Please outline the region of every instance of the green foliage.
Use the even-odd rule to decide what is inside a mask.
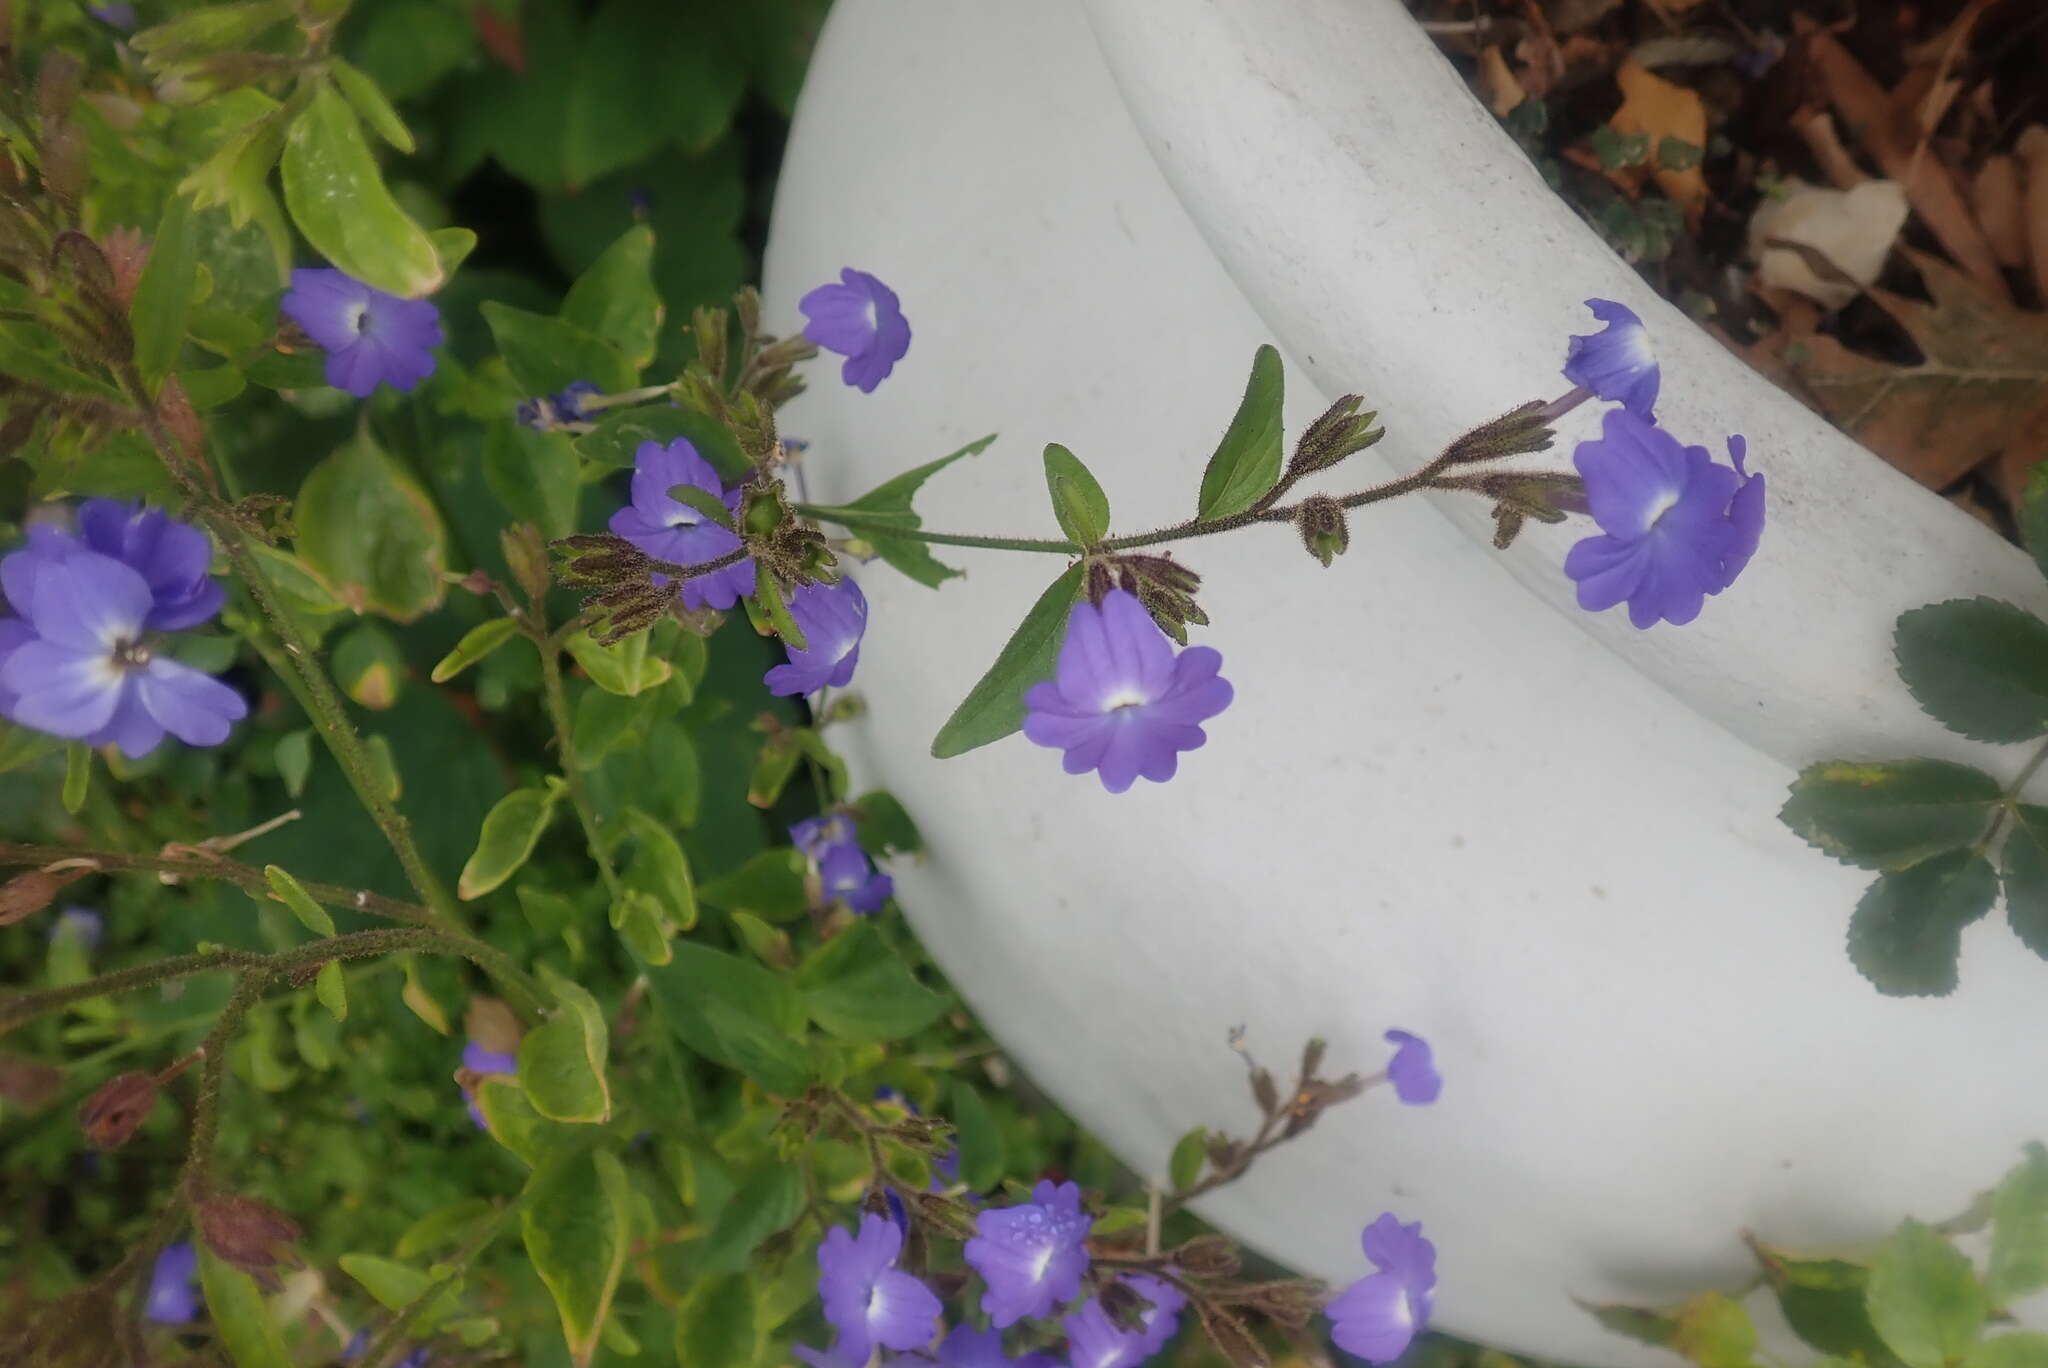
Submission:
[[[1092,545],[1108,535],[1111,515],[1108,498],[1093,475],[1071,451],[1059,444],[1049,444],[1043,453],[1049,494],[1058,523],[1068,539],[1082,546]]]
[[[1900,615],[1894,639],[1901,678],[1923,708],[1949,728],[1973,739],[2004,742],[2024,741],[2048,733],[2048,624],[2026,611],[1990,598],[1979,598],[1932,604]]]
[[[353,109],[337,89],[323,84],[291,123],[281,163],[284,202],[298,228],[326,260],[355,278],[402,297],[417,297],[431,293],[443,283],[444,272],[431,240],[400,206],[385,185]]]
[[[876,555],[905,575],[933,589],[961,573],[938,562],[923,543],[890,534],[892,530],[918,530],[923,523],[911,504],[926,481],[959,460],[981,453],[996,440],[996,434],[990,434],[945,456],[894,476],[848,505],[815,508],[815,516],[851,527],[873,548]]]
[[[2027,1145],[2025,1159],[2002,1180],[1991,1203],[1992,1241],[1985,1280],[1985,1292],[1992,1305],[2001,1307],[2048,1285],[2048,1152],[2038,1142]]]
[[[1872,1322],[1891,1350],[1910,1368],[1938,1368],[1963,1358],[1982,1328],[1989,1307],[1984,1291],[1968,1261],[1934,1230],[1909,1219],[1879,1253],[1872,1265],[1866,1295]]]
[[[1997,895],[1997,877],[1988,859],[1968,851],[1951,851],[1899,872],[1882,875],[1861,898],[1850,921],[1848,944],[1852,962],[1880,991],[1890,995],[1943,996],[1956,987],[1961,929],[1984,915]]]
[[[1978,770],[1942,761],[1912,760],[1882,763],[1825,762],[1802,771],[1779,818],[1811,844],[1842,861],[1863,868],[1891,871],[1904,870],[1932,856],[1965,848],[1981,839],[2001,795],[1997,781]]]
[[[1282,471],[1281,423],[1284,393],[1283,369],[1277,348],[1263,344],[1256,353],[1244,395],[1221,441],[1204,470],[1196,514],[1204,520],[1230,517],[1252,508],[1275,484]]]
[[[590,1362],[619,1285],[629,1250],[631,1214],[629,1180],[618,1158],[605,1148],[572,1151],[555,1159],[531,1177],[520,1214],[524,1242],[534,1268],[554,1299],[572,1362],[580,1367]]]
[[[280,1330],[269,1311],[261,1289],[248,1273],[215,1257],[202,1240],[197,1249],[202,1292],[208,1314],[236,1368],[289,1368],[291,1360]]]
[[[314,466],[304,479],[293,505],[298,556],[343,602],[358,612],[374,612],[401,622],[411,622],[438,607],[447,592],[442,577],[448,554],[448,532],[434,498],[366,429]]]
[[[1061,574],[1035,602],[991,666],[941,728],[932,745],[933,756],[947,759],[1006,737],[1022,727],[1025,711],[1023,696],[1031,685],[1050,677],[1069,613],[1082,592],[1085,566],[1077,563]]]
[[[505,883],[531,856],[553,815],[563,787],[558,783],[515,790],[497,801],[484,819],[473,852],[464,867],[458,885],[458,895],[467,900],[480,897]]]

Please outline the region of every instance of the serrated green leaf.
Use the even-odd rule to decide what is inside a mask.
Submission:
[[[1174,1146],[1169,1161],[1169,1191],[1178,1192],[1190,1188],[1199,1180],[1207,1154],[1208,1132],[1205,1127],[1197,1126],[1184,1134]]]
[[[608,393],[633,388],[638,370],[619,348],[569,321],[526,311],[497,301],[486,301],[480,308],[509,370],[524,392],[535,396],[557,393],[576,381],[589,381]]]
[[[1051,677],[1069,613],[1080,594],[1085,567],[1078,562],[1058,577],[1036,601],[991,666],[941,728],[932,745],[931,754],[940,759],[956,756],[1003,738],[1022,728],[1025,710],[1022,696],[1031,685]]]
[[[1993,1305],[2005,1307],[2018,1298],[2048,1286],[2048,1151],[2038,1142],[2028,1143],[2024,1160],[2003,1178],[1992,1201],[1992,1239],[1985,1281],[1986,1292]]]
[[[1908,1219],[1873,1261],[1866,1297],[1871,1320],[1889,1348],[1910,1368],[1941,1368],[1962,1358],[1970,1349],[1982,1327],[1988,1310],[1984,1292],[1967,1259],[1931,1228]]]
[[[288,871],[277,865],[268,865],[263,872],[267,882],[277,900],[284,903],[307,929],[319,937],[333,937],[336,933],[336,927],[329,913],[311,898],[299,881]]]
[[[1106,494],[1090,471],[1067,447],[1049,443],[1043,454],[1048,490],[1059,526],[1069,539],[1082,546],[1092,545],[1107,536],[1111,521],[1111,508]]]
[[[434,684],[445,683],[472,665],[485,658],[518,635],[518,625],[512,618],[492,618],[469,630],[448,653],[431,670],[430,679]]]
[[[552,785],[544,788],[525,787],[503,796],[484,818],[476,845],[458,880],[458,896],[467,902],[499,887],[527,861],[553,816],[559,790]]]
[[[2048,624],[2021,608],[1990,598],[1952,600],[1907,611],[1897,621],[1894,642],[1901,679],[1925,711],[1951,729],[1974,739],[2003,742],[2025,741],[2048,732]]]
[[[444,280],[440,259],[428,235],[403,211],[387,189],[352,108],[331,84],[322,83],[309,103],[292,122],[281,162],[286,209],[307,240],[336,268],[379,289],[410,299],[432,293]]]
[[[697,891],[701,901],[727,912],[747,911],[771,923],[787,922],[802,916],[809,907],[804,887],[807,865],[801,853],[785,845],[756,853],[740,868],[700,886]]]
[[[366,430],[318,463],[305,478],[293,506],[299,558],[355,612],[373,612],[408,623],[439,606],[446,593],[447,530],[432,498],[410,473],[371,439]]]
[[[1252,508],[1274,485],[1282,470],[1281,427],[1284,381],[1280,355],[1272,345],[1262,345],[1256,352],[1244,396],[1215,453],[1204,469],[1196,515],[1204,520],[1228,517]]]
[[[337,1022],[344,1021],[349,1013],[344,972],[340,961],[332,960],[321,966],[316,975],[314,985],[316,998]]]
[[[1848,946],[1852,962],[1881,992],[1891,996],[1942,996],[1955,989],[1961,929],[1986,913],[1997,892],[1997,877],[1988,860],[1970,851],[1955,851],[1928,859],[1904,871],[1880,876],[1859,902],[1850,922]]]
[[[248,1273],[215,1257],[203,1240],[195,1240],[202,1293],[209,1321],[218,1340],[237,1368],[291,1368],[292,1363],[279,1326],[271,1317],[262,1291]]]
[[[606,1075],[610,1030],[598,1002],[587,990],[542,964],[542,974],[562,1010],[525,1035],[518,1050],[518,1080],[528,1100],[540,1115],[550,1120],[575,1124],[600,1124],[610,1119],[611,1099]]]
[[[630,1186],[623,1167],[608,1150],[601,1149],[567,1156],[533,1174],[521,1212],[523,1238],[532,1264],[554,1298],[573,1365],[583,1368],[591,1361],[627,1260],[631,1231]]]
[[[1982,771],[1944,761],[1915,759],[1886,762],[1827,761],[1801,771],[1778,817],[1804,840],[1846,864],[1887,871],[1905,870],[1931,856],[1971,846],[1981,838],[2003,791],[1997,781]]]
[[[798,972],[797,983],[806,1012],[824,1031],[841,1039],[859,1042],[886,1042],[906,1038],[937,1020],[950,1004],[950,997],[921,985],[901,957],[885,943],[872,924],[862,921],[843,930],[811,955]]]
[[[573,284],[562,306],[561,317],[592,335],[618,348],[635,367],[644,367],[654,359],[664,311],[653,280],[655,237],[652,228],[640,223],[628,229]]]
[[[2037,805],[2017,804],[2001,855],[2008,922],[2018,937],[2036,954],[2048,959],[2048,809]]]

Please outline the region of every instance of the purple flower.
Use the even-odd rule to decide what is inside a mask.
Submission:
[[[193,627],[214,617],[226,597],[222,586],[211,577],[212,546],[204,531],[173,518],[164,511],[102,498],[84,500],[78,511],[78,532],[85,548],[117,559],[142,575],[154,598],[145,625],[152,630],[169,631]]]
[[[789,828],[789,833],[794,844],[806,857],[815,862],[823,859],[834,847],[845,844],[857,844],[857,828],[851,816],[843,811],[801,820]]]
[[[835,584],[815,583],[801,585],[789,599],[789,610],[805,637],[804,649],[784,644],[788,663],[770,668],[763,677],[771,693],[780,696],[810,694],[826,687],[842,687],[849,683],[855,670],[868,613],[865,597],[852,577],[844,577]]]
[[[851,912],[861,915],[868,915],[878,911],[893,893],[892,877],[876,869],[864,851],[857,844],[843,844],[831,848],[819,863],[819,871],[824,891],[828,898],[844,902]]]
[[[463,1055],[463,1067],[479,1074],[496,1074],[517,1075],[517,1055],[493,1051],[474,1041],[465,1043]],[[487,1129],[487,1124],[473,1095],[467,1103],[468,1112],[478,1129]]]
[[[366,1350],[370,1341],[369,1331],[358,1330],[339,1355],[341,1362],[352,1362]],[[395,1368],[426,1368],[430,1361],[428,1349],[420,1348],[399,1361]]]
[[[1053,680],[1036,683],[1025,694],[1024,734],[1035,743],[1064,750],[1064,769],[1071,775],[1098,769],[1106,791],[1124,793],[1139,776],[1164,783],[1176,773],[1178,752],[1200,748],[1207,739],[1199,723],[1221,712],[1232,701],[1232,686],[1218,675],[1222,656],[1213,648],[1197,646],[1177,652],[1134,595],[1120,589],[1108,592],[1099,609],[1085,602],[1075,607],[1069,620]]]
[[[1148,1331],[1124,1330],[1115,1323],[1098,1297],[1062,1320],[1068,1339],[1070,1368],[1134,1368],[1153,1355],[1164,1341],[1154,1344]]]
[[[936,1350],[936,1361],[943,1368],[1061,1368],[1050,1355],[1034,1352],[1013,1359],[1003,1352],[1000,1331],[993,1329],[978,1331],[961,1324],[948,1332]]]
[[[96,19],[110,27],[122,32],[132,31],[137,26],[138,18],[134,5],[123,0],[115,0],[114,3],[89,6],[89,11]]]
[[[0,561],[0,585],[18,616],[0,630],[0,711],[21,725],[96,746],[112,742],[131,758],[149,754],[168,732],[191,745],[218,745],[248,710],[240,695],[202,672],[159,654],[146,634],[152,616],[190,614],[189,602],[162,609],[143,573],[108,555],[42,539]]]
[[[1178,1329],[1178,1314],[1186,1306],[1186,1298],[1176,1286],[1164,1280],[1141,1274],[1131,1274],[1121,1280],[1152,1304],[1141,1315],[1141,1333],[1149,1354],[1162,1349],[1174,1336]]]
[[[847,267],[841,271],[841,283],[819,286],[800,298],[799,308],[808,318],[803,335],[818,346],[846,357],[842,370],[843,382],[871,394],[908,350],[912,334],[895,293],[873,275]]]
[[[73,906],[65,908],[55,920],[50,929],[51,940],[65,934],[77,938],[88,951],[97,948],[103,938],[104,924],[101,914],[91,909]]]
[[[920,1280],[894,1267],[905,1236],[892,1222],[871,1213],[865,1213],[857,1237],[840,1227],[830,1230],[818,1251],[819,1287],[826,1317],[840,1335],[832,1353],[856,1363],[864,1363],[877,1344],[896,1351],[922,1347],[931,1341],[943,1308],[937,1297]]]
[[[1645,420],[1651,420],[1661,381],[1660,369],[1651,348],[1645,325],[1631,309],[1609,300],[1589,299],[1585,304],[1605,326],[1599,333],[1570,337],[1563,376],[1602,399],[1623,404],[1629,412]]]
[[[1703,446],[1682,446],[1669,432],[1622,409],[1606,413],[1601,438],[1579,443],[1573,461],[1584,480],[1589,510],[1604,534],[1581,539],[1566,556],[1565,573],[1578,584],[1578,603],[1588,611],[1602,611],[1626,599],[1632,624],[1643,630],[1662,620],[1679,626],[1696,618],[1706,595],[1718,594],[1734,581],[1758,547],[1764,520],[1764,480],[1745,470],[1746,443],[1738,436],[1728,440],[1733,467],[1718,465]]]
[[[1397,1047],[1395,1055],[1387,1066],[1386,1075],[1393,1085],[1400,1101],[1406,1104],[1420,1105],[1434,1102],[1440,1094],[1442,1080],[1434,1065],[1432,1048],[1424,1038],[1395,1028],[1386,1032],[1384,1038]]]
[[[1363,1231],[1362,1249],[1377,1271],[1353,1283],[1324,1309],[1332,1325],[1332,1339],[1342,1349],[1377,1365],[1397,1360],[1427,1324],[1435,1282],[1435,1247],[1421,1235],[1421,1223],[1403,1224],[1391,1213],[1384,1213]]]
[[[167,1245],[158,1256],[153,1267],[143,1313],[146,1318],[159,1323],[178,1324],[194,1320],[201,1304],[197,1284],[197,1251],[188,1242]]]
[[[324,374],[328,384],[361,398],[369,396],[381,381],[401,391],[410,391],[435,370],[432,350],[444,341],[437,308],[430,301],[405,299],[382,291],[331,268],[293,270],[291,289],[282,299],[281,309],[328,353]]]
[[[999,1330],[1027,1317],[1041,1317],[1079,1296],[1081,1280],[1090,1262],[1085,1242],[1093,1220],[1081,1211],[1079,1186],[1072,1182],[1056,1185],[1043,1179],[1034,1188],[1032,1202],[980,1212],[976,1222],[977,1235],[966,1242],[963,1256],[987,1284],[981,1306]]]
[[[585,422],[592,416],[584,407],[584,397],[603,393],[601,386],[586,380],[578,380],[553,395],[522,401],[515,410],[515,418],[521,425],[540,431],[551,430],[559,424]]]
[[[687,439],[677,439],[663,446],[650,441],[639,445],[631,488],[631,503],[611,516],[609,529],[652,557],[684,567],[713,560],[741,547],[738,534],[705,518],[698,510],[670,496],[669,489],[688,484],[732,504],[717,473]],[[728,610],[755,587],[755,564],[750,557],[724,569],[683,580],[680,596],[686,608]]]

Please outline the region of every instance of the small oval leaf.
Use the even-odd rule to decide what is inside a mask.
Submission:
[[[277,865],[268,865],[264,870],[265,878],[277,900],[283,902],[308,930],[321,937],[333,937],[336,933],[335,924],[326,910],[313,900],[300,883],[290,872]]]
[[[458,642],[431,670],[430,681],[442,684],[494,652],[517,635],[517,625],[511,618],[493,618],[471,629]]]
[[[1047,484],[1057,522],[1068,538],[1084,548],[1098,542],[1108,534],[1111,518],[1109,500],[1094,476],[1070,450],[1058,444],[1048,444],[1043,454]]]
[[[1284,393],[1283,369],[1278,351],[1269,344],[1258,347],[1242,401],[1218,447],[1205,468],[1198,501],[1197,517],[1206,520],[1228,517],[1251,508],[1271,489],[1282,471],[1281,415]]]
[[[444,281],[440,258],[427,234],[403,211],[388,190],[361,131],[355,112],[331,84],[322,83],[310,103],[292,122],[281,163],[286,207],[308,241],[339,270],[378,289],[410,299],[429,294]]]
[[[1805,841],[1842,862],[1863,868],[1897,872],[1942,852],[1968,847],[1983,836],[2003,790],[1995,779],[1981,771],[1945,761],[1912,759],[1887,762],[1826,761],[1809,767],[1798,776],[1778,817]]]
[[[477,844],[458,879],[458,896],[467,902],[499,887],[527,861],[552,817],[557,789],[522,788],[500,798],[483,820]]]
[[[607,1149],[570,1154],[531,1177],[521,1212],[522,1235],[534,1268],[554,1298],[572,1363],[581,1368],[591,1361],[627,1260],[630,1232],[630,1185],[621,1164]]]

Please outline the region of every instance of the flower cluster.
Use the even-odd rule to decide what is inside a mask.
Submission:
[[[736,513],[739,503],[739,490],[727,491],[718,473],[687,439],[678,438],[665,445],[644,441],[637,450],[629,505],[617,511],[608,522],[611,530],[645,554],[673,565],[690,566],[718,559],[742,548],[739,534],[705,516],[704,512],[673,497],[670,491],[681,485],[700,489]],[[683,580],[679,591],[684,608],[729,610],[755,588],[756,572],[752,558],[744,558],[727,567]],[[657,587],[667,584],[666,577],[656,576]]]
[[[401,391],[411,391],[435,370],[433,350],[444,342],[438,309],[429,301],[406,299],[381,291],[334,268],[302,268],[292,271],[291,288],[281,300],[281,308],[313,341],[326,350],[325,377],[328,384],[360,398],[369,397],[381,382]]]
[[[30,528],[28,545],[0,560],[0,588],[15,616],[0,619],[0,714],[21,725],[91,745],[116,744],[130,758],[153,752],[167,732],[190,745],[216,745],[247,712],[246,703],[231,688],[162,652],[162,635],[199,625],[219,612],[225,593],[210,575],[211,547],[205,533],[164,513],[91,498],[80,506],[76,534],[45,524]]]
[[[879,910],[895,892],[892,876],[878,870],[866,850],[860,845],[852,817],[842,812],[800,821],[789,829],[792,841],[816,869],[824,895],[830,901],[842,902],[854,913],[867,916]]]
[[[1747,472],[1743,437],[1728,438],[1731,466],[1720,465],[1703,446],[1685,446],[1656,422],[1652,411],[1662,379],[1642,322],[1631,310],[1610,301],[1588,300],[1588,306],[1607,326],[1598,334],[1571,338],[1564,376],[1596,396],[1623,405],[1604,414],[1602,437],[1579,443],[1573,461],[1584,482],[1586,505],[1602,532],[1575,543],[1565,560],[1565,573],[1576,582],[1580,607],[1597,612],[1627,602],[1631,624],[1643,630],[1661,621],[1681,626],[1697,617],[1706,598],[1731,586],[1760,543],[1765,515],[1764,477]]]

